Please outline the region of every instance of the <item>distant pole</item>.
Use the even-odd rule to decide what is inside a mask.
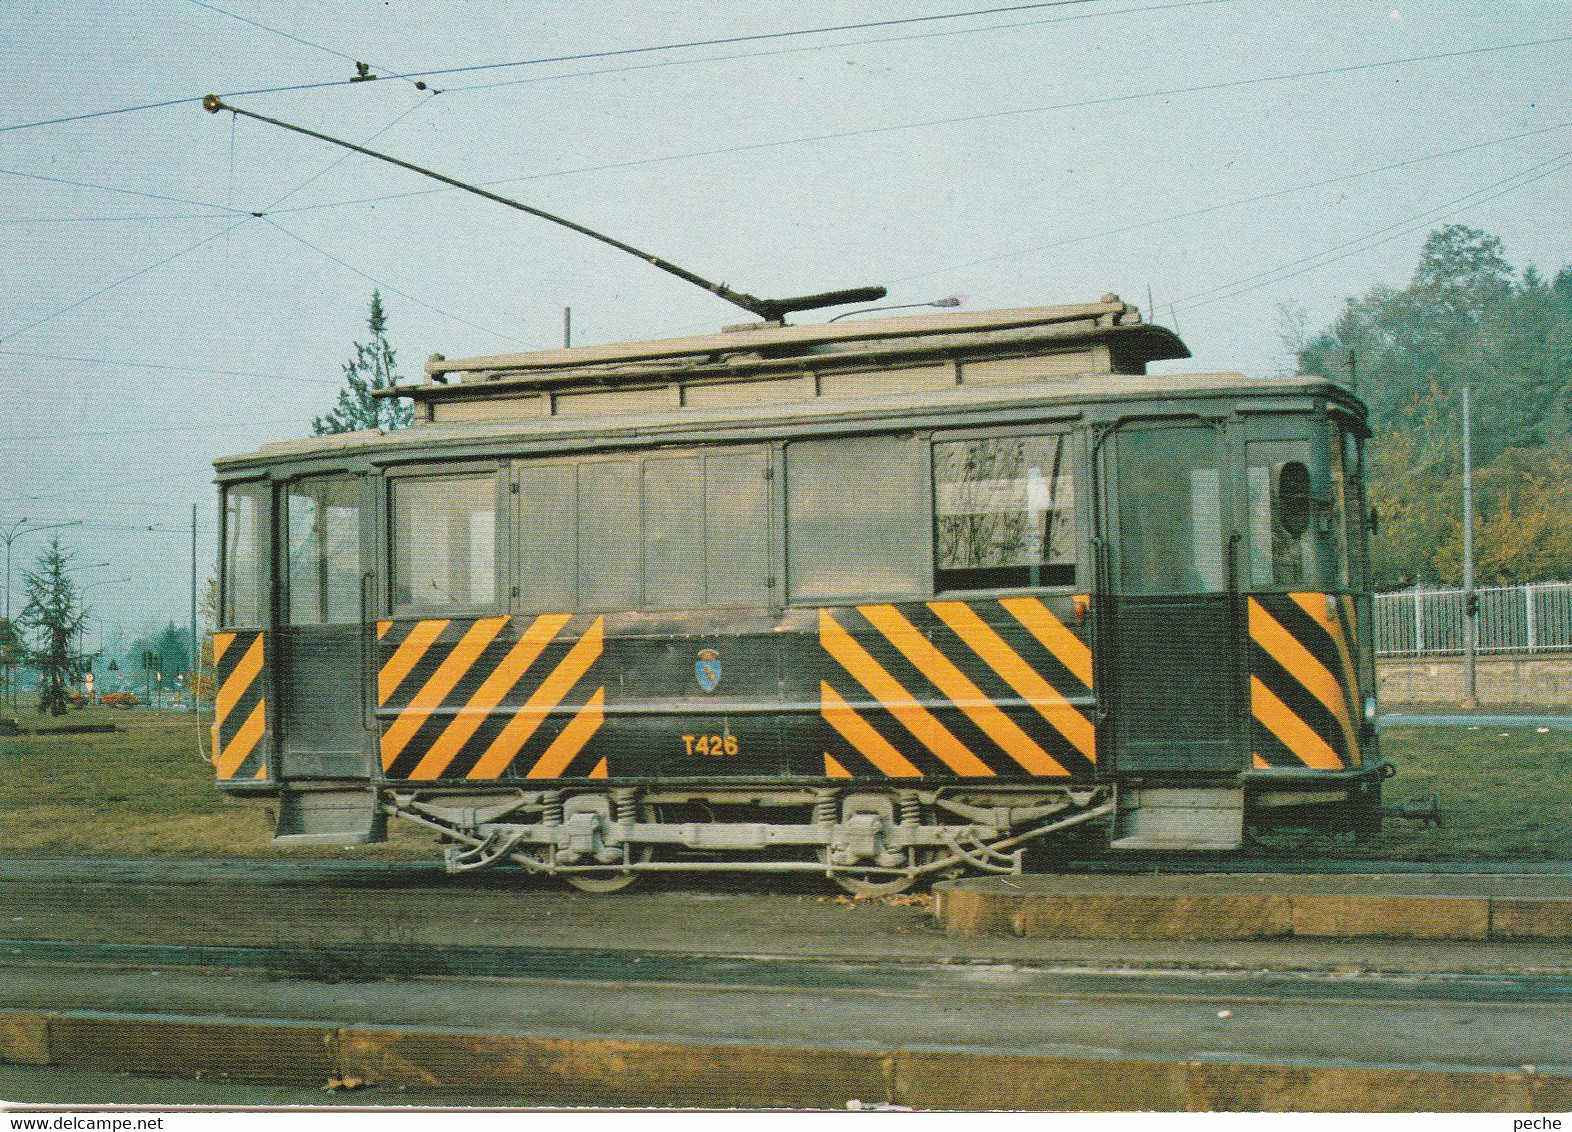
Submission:
[[[190,656],[189,669],[191,676],[188,687],[191,697],[192,708],[195,712],[197,705],[197,681],[196,676],[200,668],[197,622],[197,520],[198,504],[192,503],[191,539],[190,600]]]
[[[572,332],[571,307],[564,307],[563,316],[563,340],[564,348],[570,348],[572,344]]]
[[[1462,390],[1463,443],[1463,530],[1465,629],[1464,653],[1465,661],[1465,688],[1463,706],[1468,709],[1478,708],[1476,659],[1477,617],[1477,597],[1475,591],[1473,530],[1474,522],[1472,476],[1470,388],[1465,386]]]

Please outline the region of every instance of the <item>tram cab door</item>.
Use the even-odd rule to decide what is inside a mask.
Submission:
[[[280,768],[283,779],[367,779],[372,767],[373,733],[367,726],[366,697],[369,687],[369,576],[366,571],[366,476],[337,473],[298,477],[279,486],[278,595]]]
[[[1232,777],[1247,766],[1248,754],[1241,730],[1239,599],[1234,582],[1228,451],[1222,429],[1192,418],[1181,422],[1133,422],[1114,428],[1101,447],[1098,657],[1104,716],[1098,749],[1110,753],[1121,791],[1121,820],[1113,845],[1119,848],[1237,848],[1242,820],[1242,795]]]

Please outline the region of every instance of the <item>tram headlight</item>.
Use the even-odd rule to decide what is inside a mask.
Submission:
[[[1363,703],[1363,710],[1364,718],[1366,722],[1373,725],[1377,719],[1377,704],[1376,697],[1372,696],[1365,696]]]

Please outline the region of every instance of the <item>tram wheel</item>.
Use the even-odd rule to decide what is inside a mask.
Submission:
[[[631,871],[608,870],[589,873],[564,873],[560,875],[568,884],[582,892],[597,894],[608,894],[620,891],[635,883],[639,878],[639,873]]]

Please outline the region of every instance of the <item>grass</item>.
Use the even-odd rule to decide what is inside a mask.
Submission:
[[[388,844],[344,849],[277,849],[270,845],[271,818],[259,805],[231,803],[213,784],[213,769],[198,754],[196,724],[190,713],[92,707],[57,721],[30,711],[19,717],[24,728],[70,723],[118,725],[114,734],[0,736],[0,844],[10,856],[236,856],[253,858],[351,855],[373,859],[436,859],[435,839],[405,823],[392,822]],[[1390,819],[1383,834],[1365,844],[1320,840],[1297,851],[1332,857],[1426,861],[1511,860],[1572,860],[1572,732],[1526,728],[1406,727],[1382,731],[1383,752],[1400,770],[1386,785],[1386,801],[1394,802],[1439,791],[1446,824],[1440,829]]]
[[[279,850],[271,845],[271,816],[263,806],[232,801],[214,786],[214,768],[199,755],[197,723],[190,712],[166,712],[145,707],[120,709],[93,706],[57,719],[27,709],[16,714],[22,727],[30,730],[67,724],[114,723],[116,733],[0,736],[0,843],[9,856],[140,856],[145,855],[275,857],[354,855],[373,858],[430,858],[436,854],[433,840],[412,828],[391,830],[388,844],[340,849]]]

